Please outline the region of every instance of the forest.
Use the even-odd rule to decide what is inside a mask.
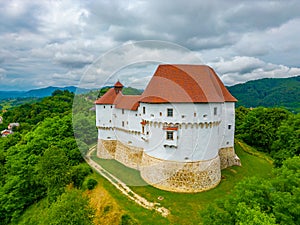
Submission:
[[[91,206],[89,197],[83,194],[85,190],[93,189],[97,185],[97,181],[90,176],[93,172],[82,157],[91,145],[96,142],[97,132],[94,124],[95,118],[94,111],[90,109],[94,103],[85,95],[74,96],[74,94],[68,91],[56,90],[50,97],[46,97],[37,102],[27,103],[10,108],[2,115],[4,123],[0,125],[1,130],[5,129],[9,122],[19,122],[20,126],[14,128],[14,134],[0,139],[0,224],[22,224],[19,219],[29,207],[43,201],[46,205],[45,211],[34,219],[41,224],[95,224],[95,208]],[[281,108],[268,108],[260,107],[251,109],[241,106],[236,109],[236,140],[252,146],[258,151],[272,159],[274,168],[268,180],[255,176],[241,180],[230,193],[213,202],[205,209],[199,213],[203,219],[203,224],[300,224],[300,142],[300,115]],[[135,224],[126,214],[120,220],[120,224]],[[73,105],[74,99],[81,104]]]

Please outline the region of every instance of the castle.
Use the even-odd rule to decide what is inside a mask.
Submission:
[[[234,165],[240,165],[240,161],[234,151],[235,105],[236,100],[228,91],[212,68],[205,65],[169,65],[159,65],[148,85],[142,94],[137,96],[123,95],[122,90],[123,86],[119,81],[95,102],[96,106],[96,125],[98,129],[98,137],[97,156],[104,159],[114,159],[129,167],[139,170],[142,178],[149,184],[160,189],[177,192],[198,192],[208,190],[218,185],[221,180],[221,169]]]

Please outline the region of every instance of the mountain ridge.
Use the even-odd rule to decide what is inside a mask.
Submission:
[[[284,107],[289,110],[296,112],[300,112],[300,75],[295,77],[283,78],[265,78],[257,80],[248,81],[248,82],[227,87],[231,94],[239,100],[236,104],[237,107],[242,106],[249,108],[252,107],[257,107],[261,106],[266,107]]]

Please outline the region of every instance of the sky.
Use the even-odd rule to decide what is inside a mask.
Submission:
[[[0,90],[27,90],[50,86],[68,86],[72,85],[93,88],[106,84],[112,84],[117,78],[126,86],[144,88],[159,63],[178,63],[207,64],[215,70],[223,82],[228,86],[252,80],[269,77],[276,78],[300,75],[300,0],[272,1],[254,0],[250,1],[234,0],[193,0],[183,1],[153,0],[149,1],[103,0],[65,0],[61,1],[49,0],[0,0]]]

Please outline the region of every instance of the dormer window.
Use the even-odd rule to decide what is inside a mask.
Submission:
[[[173,117],[173,109],[172,108],[168,108],[167,111],[167,117]]]

